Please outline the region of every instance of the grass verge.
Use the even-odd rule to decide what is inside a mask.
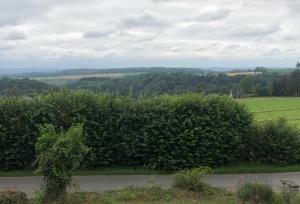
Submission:
[[[79,170],[75,171],[73,175],[76,176],[84,176],[103,175],[168,175],[174,173],[173,171],[161,170],[157,170],[146,168],[100,168],[96,169],[84,170]],[[22,170],[4,171],[0,171],[0,177],[15,177],[34,176],[39,176],[42,174],[37,173],[33,170],[27,169],[29,170]]]
[[[209,204],[232,204],[236,203],[236,199],[234,195],[227,193],[223,191],[217,191],[211,194],[206,194],[194,192],[185,191],[174,189],[163,189],[157,186],[153,186],[151,187],[130,187],[120,190],[110,191],[102,193],[75,193],[68,195],[66,199],[63,201],[51,203],[52,204],[56,204],[60,203],[67,204],[82,204],[80,203],[97,204],[99,203],[104,204],[147,204],[177,204],[181,203],[188,204],[196,203]],[[32,199],[32,204],[37,202]]]
[[[300,164],[287,166],[282,166],[266,165],[262,165],[252,164],[254,165],[248,164],[242,164],[244,165],[230,166],[220,167],[213,170],[213,173],[216,174],[244,174],[249,173],[247,174],[264,173],[279,173],[292,172],[296,172],[300,171]]]

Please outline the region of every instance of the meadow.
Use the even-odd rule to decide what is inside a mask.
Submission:
[[[253,98],[239,99],[238,101],[243,104],[246,105],[251,112],[253,112],[257,121],[265,121],[274,119],[279,118],[285,118],[289,123],[294,124],[300,127],[300,98],[292,97],[263,97],[259,98]]]

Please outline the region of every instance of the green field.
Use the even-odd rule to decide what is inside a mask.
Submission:
[[[282,98],[276,97],[264,97],[260,98],[255,98],[239,99],[238,101],[243,104],[244,104],[248,107],[250,111],[254,113],[257,121],[263,121],[270,120],[278,118],[284,118],[288,120],[288,122],[295,124],[299,127],[300,127],[300,98],[292,97],[280,97]]]
[[[284,75],[282,74],[287,74],[291,73],[294,69],[295,68],[268,68],[267,71],[269,73],[275,73],[280,74]]]

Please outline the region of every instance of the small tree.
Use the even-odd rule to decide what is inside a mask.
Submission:
[[[44,199],[49,200],[55,200],[63,198],[66,194],[67,187],[70,186],[72,179],[72,171],[79,167],[85,155],[88,151],[88,147],[84,144],[83,129],[81,125],[77,125],[73,126],[66,132],[61,132],[57,133],[54,126],[48,124],[41,127],[40,131],[41,135],[38,139],[35,147],[36,151],[36,163],[38,167],[37,171],[42,173],[44,177],[44,186],[42,187],[44,195]]]
[[[255,90],[252,79],[251,77],[245,77],[240,81],[240,85],[239,83],[243,96],[244,94],[245,96],[253,93]]]
[[[297,61],[296,68],[296,69],[300,69],[300,63],[298,62]]]

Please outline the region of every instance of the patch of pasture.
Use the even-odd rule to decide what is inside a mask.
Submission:
[[[284,118],[290,122],[291,124],[295,124],[300,127],[300,98],[292,97],[263,97],[259,98],[255,98],[239,99],[238,101],[243,104],[252,112],[253,112],[257,121],[262,121],[271,120],[279,118]]]

